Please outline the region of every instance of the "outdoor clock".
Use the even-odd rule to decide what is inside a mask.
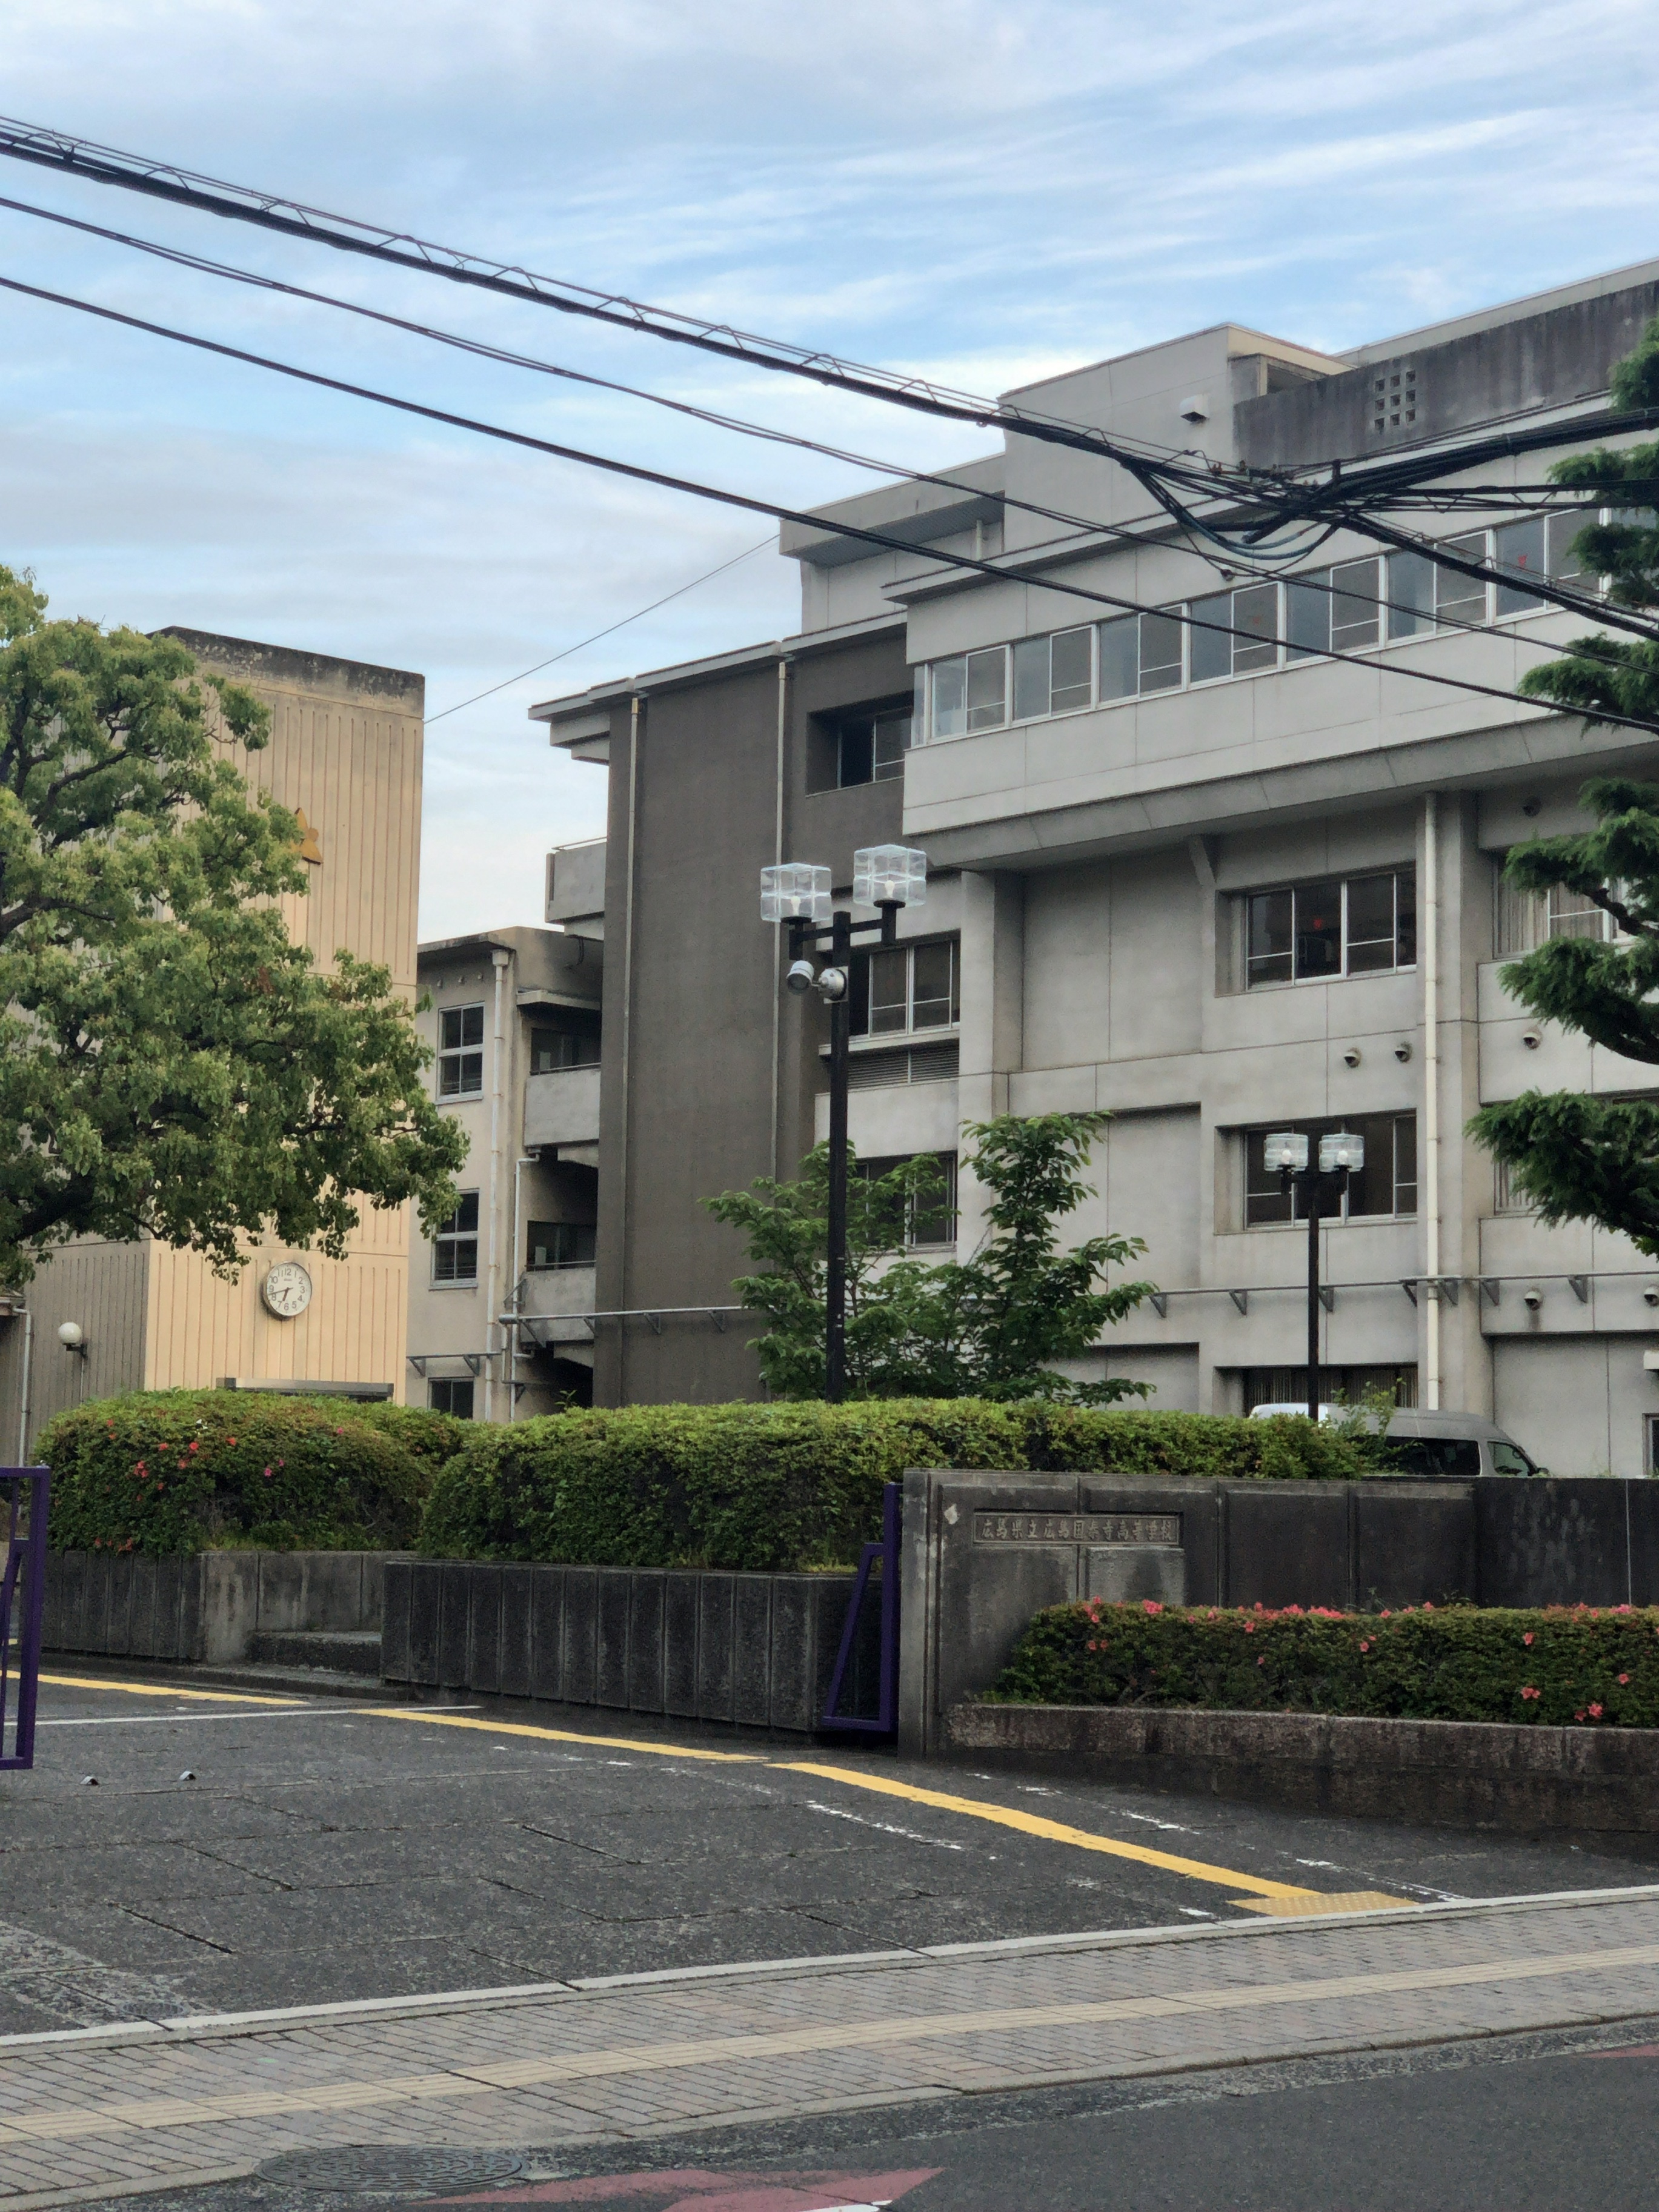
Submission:
[[[307,1270],[296,1261],[278,1262],[269,1270],[261,1285],[261,1297],[270,1314],[281,1319],[294,1319],[305,1311],[312,1299],[313,1285]]]

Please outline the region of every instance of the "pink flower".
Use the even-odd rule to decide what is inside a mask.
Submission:
[[[1362,1640],[1358,1647],[1361,1653],[1368,1652],[1371,1647],[1370,1640]]]
[[[1632,1607],[1627,1603],[1617,1607],[1614,1610],[1620,1613],[1627,1613],[1632,1610]]]
[[[1380,1617],[1385,1619],[1391,1617],[1391,1609],[1384,1608]]]
[[[273,1470],[270,1466],[266,1466],[263,1471],[264,1478],[267,1480],[272,1479]]]
[[[1626,1686],[1631,1679],[1627,1673],[1621,1673],[1617,1679],[1620,1686]]]
[[[1523,1700],[1535,1700],[1540,1698],[1541,1692],[1538,1688],[1532,1686],[1523,1686],[1519,1692]]]
[[[1575,1722],[1581,1723],[1585,1719],[1584,1711],[1581,1710],[1575,1712],[1574,1717]]]
[[[1522,1642],[1527,1646],[1531,1646],[1534,1639],[1533,1632],[1528,1632],[1523,1634]]]
[[[1252,1620],[1247,1620],[1244,1625],[1245,1633],[1255,1633],[1256,1624]]]
[[[1599,1703],[1592,1703],[1588,1708],[1589,1712],[1592,1718],[1599,1719],[1602,1717],[1604,1707]]]
[[[1424,1607],[1424,1610],[1431,1610],[1435,1609],[1431,1601],[1425,1601]]]
[[[1256,1663],[1259,1668],[1265,1667],[1265,1656],[1258,1658]]]
[[[1148,1600],[1144,1601],[1144,1610],[1149,1615],[1159,1614],[1164,1609],[1163,1605],[1158,1601]]]

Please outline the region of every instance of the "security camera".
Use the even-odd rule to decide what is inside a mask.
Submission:
[[[1541,1289],[1535,1285],[1528,1288],[1523,1294],[1523,1304],[1530,1310],[1535,1311],[1540,1307],[1543,1301],[1543,1294]]]
[[[1659,1287],[1650,1286],[1644,1290],[1642,1295],[1645,1304],[1651,1307],[1659,1307]]]
[[[1358,1047],[1351,1046],[1345,1050],[1343,1055],[1344,1062],[1351,1069],[1361,1065],[1362,1054]]]
[[[1541,1034],[1537,1029],[1528,1029],[1522,1032],[1522,1042],[1528,1049],[1535,1050],[1540,1047],[1541,1041]]]
[[[844,969],[834,967],[826,967],[816,978],[817,988],[822,997],[828,1002],[839,1001],[846,996],[848,987],[848,975]]]
[[[785,983],[787,989],[795,995],[803,994],[812,988],[817,978],[815,970],[810,960],[801,959],[792,963],[786,972]]]
[[[1523,802],[1522,811],[1528,818],[1534,818],[1541,812],[1542,802],[1538,797],[1533,797]]]
[[[1404,1063],[1408,1062],[1413,1055],[1413,1047],[1409,1040],[1401,1039],[1395,1048],[1395,1056],[1398,1061]]]

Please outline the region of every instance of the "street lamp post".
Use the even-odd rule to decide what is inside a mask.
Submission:
[[[1307,1294],[1308,1418],[1316,1424],[1319,1419],[1319,1331],[1320,1295],[1319,1230],[1322,1198],[1329,1195],[1340,1204],[1352,1174],[1363,1169],[1364,1158],[1364,1135],[1351,1132],[1328,1133],[1319,1139],[1316,1161],[1310,1160],[1310,1137],[1298,1131],[1269,1133],[1264,1142],[1264,1165],[1268,1172],[1279,1172],[1282,1191],[1288,1194],[1299,1187],[1306,1199],[1308,1225],[1308,1283]]]
[[[784,986],[796,994],[817,991],[830,1010],[830,1106],[826,1273],[825,1401],[839,1403],[845,1395],[848,1184],[848,1108],[850,1022],[850,964],[855,937],[875,935],[883,948],[897,944],[897,914],[926,900],[927,864],[924,854],[897,845],[860,848],[854,855],[853,902],[876,909],[878,920],[855,923],[849,910],[833,908],[830,869],[814,863],[787,863],[762,868],[762,920],[788,926],[790,959]],[[805,949],[828,943],[829,963],[816,969]]]

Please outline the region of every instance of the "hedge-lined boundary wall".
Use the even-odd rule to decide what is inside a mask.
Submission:
[[[966,1702],[948,1713],[939,1751],[946,1758],[994,1769],[1218,1796],[1308,1812],[1524,1833],[1541,1831],[1650,1838],[1659,1826],[1659,1731],[1338,1717],[1300,1712],[1237,1712],[1132,1707],[1083,1708]]]
[[[386,1571],[381,1665],[385,1680],[419,1688],[503,1696],[799,1732],[815,1730],[825,1701],[854,1581],[851,1575],[778,1575],[422,1560],[390,1563]],[[875,1710],[877,1606],[865,1608],[854,1668],[841,1705],[848,1713]]]
[[[384,1572],[393,1553],[331,1551],[313,1553],[228,1550],[167,1556],[82,1551],[47,1553],[43,1645],[51,1651],[185,1662],[227,1663],[247,1661],[256,1634],[372,1632],[380,1627]]]

